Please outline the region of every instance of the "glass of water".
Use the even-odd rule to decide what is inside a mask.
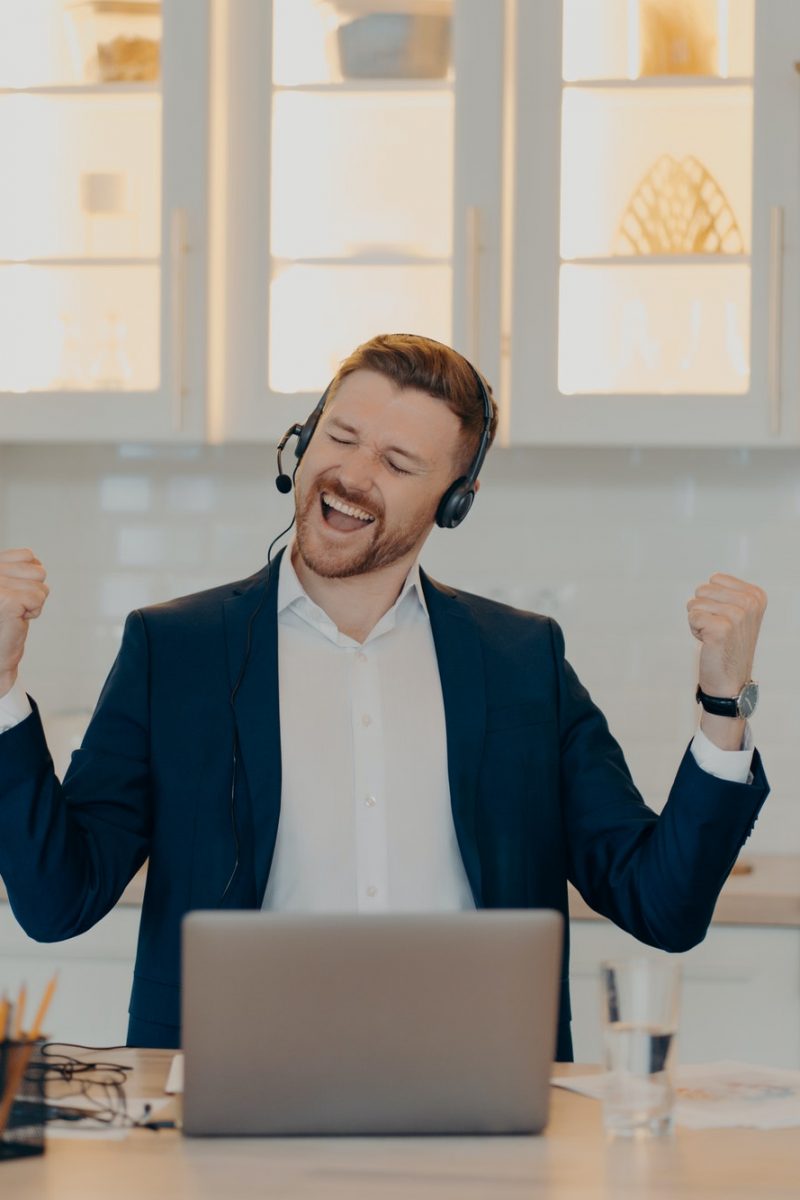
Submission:
[[[612,1135],[628,1137],[650,1137],[669,1133],[672,1127],[674,1096],[671,1073],[678,1024],[680,989],[680,963],[674,959],[637,957],[628,960],[608,961],[601,964],[601,995],[606,1072],[603,1111],[605,1129]]]

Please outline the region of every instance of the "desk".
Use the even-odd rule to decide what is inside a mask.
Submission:
[[[258,1197],[324,1200],[515,1200],[641,1200],[650,1196],[668,1200],[737,1200],[797,1200],[800,1186],[800,1136],[797,1129],[769,1131],[743,1130],[677,1131],[672,1138],[650,1143],[606,1142],[601,1128],[599,1104],[585,1097],[554,1088],[550,1123],[544,1136],[511,1138],[277,1139],[185,1139],[173,1131],[134,1131],[122,1142],[50,1141],[44,1158],[0,1162],[0,1195],[20,1200],[241,1200]],[[157,1096],[163,1087],[171,1053],[163,1051],[123,1051],[108,1057],[136,1064],[129,1094]],[[558,1070],[578,1072],[587,1068],[564,1066]]]

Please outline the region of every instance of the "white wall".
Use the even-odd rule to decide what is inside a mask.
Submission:
[[[797,792],[796,745],[800,713],[800,451],[572,450],[493,450],[484,472],[484,487],[466,524],[456,532],[435,531],[422,560],[434,576],[519,606],[551,613],[565,628],[569,658],[606,713],[648,801],[660,808],[697,715],[692,696],[696,678],[696,646],[686,627],[685,604],[695,585],[716,569],[751,578],[766,588],[771,596],[755,673],[762,683],[762,703],[753,726],[774,791],[748,845],[763,852],[800,852],[800,799]],[[32,629],[24,667],[26,684],[46,714],[93,705],[116,650],[125,613],[136,607],[250,574],[263,563],[268,542],[289,521],[292,503],[274,490],[274,454],[270,447],[0,446],[0,545],[31,545],[47,565],[52,592],[45,613]]]

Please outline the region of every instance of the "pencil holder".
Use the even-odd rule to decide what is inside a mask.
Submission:
[[[44,1038],[34,1041],[21,1041],[7,1040],[0,1043],[0,1160],[44,1154],[45,1145],[45,1064],[41,1054]]]

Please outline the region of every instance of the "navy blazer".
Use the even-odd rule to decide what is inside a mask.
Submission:
[[[277,569],[250,579],[134,612],[82,743],[61,785],[54,773],[37,712],[0,737],[0,869],[14,913],[27,934],[43,942],[66,939],[87,930],[111,909],[136,871],[149,859],[130,1009],[129,1044],[172,1047],[180,1044],[180,919],[193,908],[260,908],[276,840],[281,796],[277,620]],[[685,951],[705,936],[716,898],[769,790],[757,753],[749,786],[725,782],[703,773],[687,751],[660,818],[644,804],[604,718],[564,658],[563,634],[553,621],[440,585],[422,574],[439,667],[446,720],[449,781],[455,831],[476,906],[488,908],[554,908],[566,915],[568,878],[592,907],[646,943],[671,951]],[[568,927],[566,920],[557,1057],[571,1059],[568,977]],[[234,720],[240,749],[234,806],[231,801]],[[230,698],[245,656],[249,627],[251,655],[232,710]],[[234,819],[240,848],[238,866],[226,893],[236,858]]]

